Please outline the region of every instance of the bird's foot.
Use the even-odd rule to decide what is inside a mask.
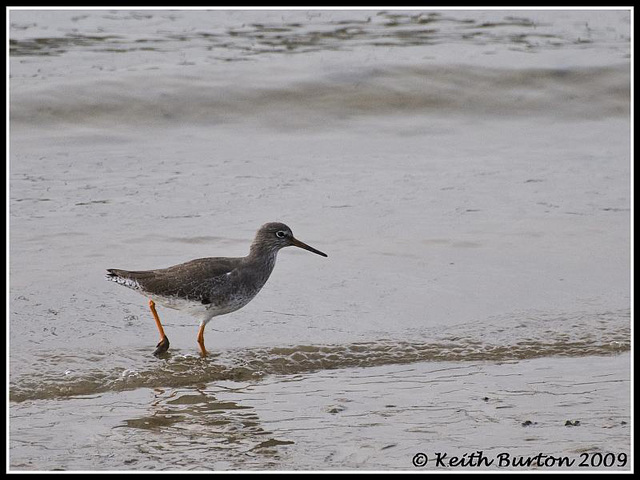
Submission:
[[[157,345],[155,351],[152,353],[156,356],[158,356],[166,352],[169,348],[170,344],[167,336],[165,335]]]

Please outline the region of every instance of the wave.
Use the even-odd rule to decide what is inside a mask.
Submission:
[[[396,115],[433,115],[441,118],[450,115],[479,116],[532,116],[590,119],[629,115],[629,66],[558,70],[554,69],[512,70],[464,67],[430,67],[379,68],[298,81],[285,80],[255,83],[252,75],[234,81],[214,78],[203,71],[193,76],[131,73],[108,79],[92,77],[65,83],[53,82],[35,87],[11,88],[11,126],[21,127],[74,125],[119,128],[165,126],[191,124],[214,125],[240,123],[314,125],[327,125],[328,120],[342,122],[361,117]]]
[[[440,335],[431,334],[432,340],[427,339],[424,332],[415,332],[415,341],[386,339],[374,341],[331,345],[302,345],[241,349],[222,352],[216,356],[205,359],[173,352],[162,359],[149,359],[138,361],[135,368],[111,367],[89,369],[76,373],[70,371],[63,375],[56,373],[32,373],[16,378],[10,385],[10,400],[14,402],[71,397],[142,388],[165,387],[172,388],[223,381],[258,381],[268,375],[297,375],[323,370],[405,364],[420,362],[503,362],[545,357],[573,357],[610,355],[628,351],[630,347],[630,312],[627,310],[594,315],[580,314],[551,317],[543,315],[523,317],[514,322],[512,318],[497,319],[486,325],[465,325],[450,329]],[[46,358],[49,363],[67,363],[72,359]]]

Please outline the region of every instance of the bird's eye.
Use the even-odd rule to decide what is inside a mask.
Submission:
[[[276,237],[280,238],[284,238],[286,236],[286,232],[282,231],[277,231],[275,235],[276,235]]]

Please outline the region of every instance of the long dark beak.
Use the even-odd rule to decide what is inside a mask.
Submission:
[[[309,251],[322,256],[327,257],[328,256],[324,253],[294,238],[291,239],[291,244],[295,246]]]

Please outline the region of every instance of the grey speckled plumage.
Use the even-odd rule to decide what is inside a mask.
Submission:
[[[165,352],[170,347],[161,325],[154,306],[156,302],[166,307],[187,312],[200,319],[200,329],[198,339],[203,356],[207,353],[204,347],[204,327],[213,317],[229,313],[241,308],[251,301],[262,288],[268,279],[274,267],[278,251],[286,246],[296,246],[326,257],[327,255],[295,239],[290,228],[284,224],[275,222],[263,225],[258,231],[246,257],[230,258],[222,257],[200,258],[181,264],[162,269],[142,271],[131,271],[116,269],[108,269],[107,279],[125,286],[142,294],[150,299],[150,307],[160,332],[161,340],[156,350],[156,354]]]

